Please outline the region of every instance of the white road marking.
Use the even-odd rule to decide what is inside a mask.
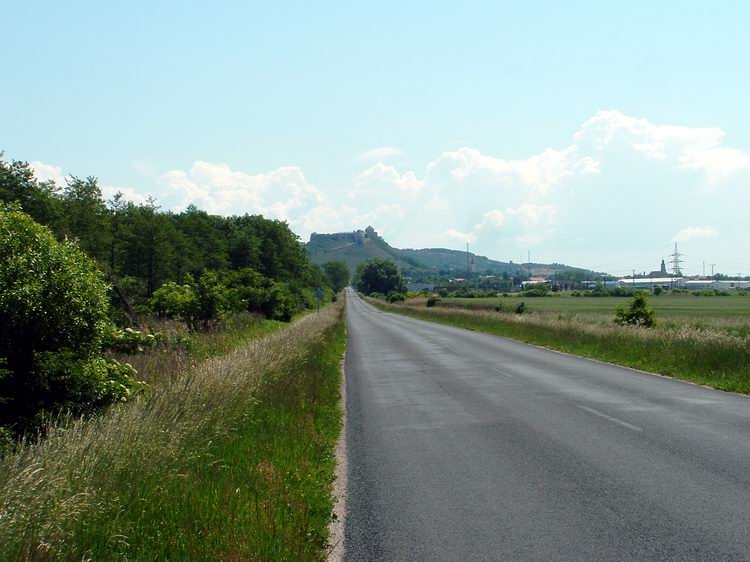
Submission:
[[[592,408],[582,405],[578,405],[578,407],[593,414],[601,417],[610,421],[618,424],[629,429],[636,431],[643,431],[643,429],[639,427],[614,417],[608,415]]]

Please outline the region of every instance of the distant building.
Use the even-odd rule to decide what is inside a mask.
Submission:
[[[666,269],[666,265],[664,259],[661,260],[661,265],[660,270],[650,272],[647,277],[664,278],[669,277],[669,274]]]
[[[685,286],[685,282],[684,278],[678,277],[641,277],[631,278],[622,278],[617,281],[618,286],[625,287],[650,289],[651,288],[657,286],[668,288],[681,288]]]
[[[525,287],[529,285],[542,283],[540,284],[548,284],[551,282],[543,277],[532,277],[528,280],[524,281],[521,283],[522,287]]]
[[[686,281],[684,285],[687,289],[695,290],[710,289],[722,290],[741,289],[746,289],[750,288],[750,281],[740,280],[725,280],[703,279],[692,279]]]

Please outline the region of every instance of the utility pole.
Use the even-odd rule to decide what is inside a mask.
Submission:
[[[705,278],[705,260],[701,263],[703,263],[703,272],[702,276]]]
[[[467,241],[466,246],[466,271],[467,289],[469,285],[470,267],[469,248],[469,244]]]
[[[714,277],[714,268],[716,264],[714,263],[708,265],[712,266],[711,267],[711,276]]]

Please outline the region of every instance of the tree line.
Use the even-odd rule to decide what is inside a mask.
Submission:
[[[191,205],[179,213],[162,210],[152,197],[140,205],[124,199],[121,193],[105,201],[96,177],[69,177],[65,186],[58,186],[52,181],[38,181],[27,162],[3,160],[0,152],[0,201],[14,202],[36,221],[48,227],[59,240],[75,239],[82,250],[96,261],[114,288],[113,302],[123,299],[135,307],[147,305],[159,288],[167,283],[194,286],[206,272],[214,272],[223,284],[252,283],[259,291],[286,301],[287,308],[295,309],[313,304],[315,287],[341,290],[340,278],[333,282],[320,267],[310,262],[301,243],[285,222],[252,215],[224,217],[210,214]],[[271,306],[256,294],[253,301],[258,311],[274,317]]]

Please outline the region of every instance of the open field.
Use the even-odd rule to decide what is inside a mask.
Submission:
[[[602,314],[614,316],[615,307],[625,305],[630,301],[630,297],[573,297],[568,295],[541,297],[524,297],[512,295],[508,297],[486,298],[444,298],[442,303],[469,306],[485,305],[493,307],[498,304],[516,305],[520,300],[524,301],[527,308],[532,311],[583,314]],[[678,316],[708,318],[746,317],[750,323],[750,296],[740,296],[708,297],[683,294],[673,295],[649,296],[649,304],[656,310],[657,318]]]
[[[668,316],[660,321],[657,311],[657,327],[653,329],[616,325],[602,307],[600,312],[571,313],[571,309],[558,311],[532,312],[546,303],[557,300],[573,306],[572,301],[597,301],[605,298],[566,298],[544,297],[523,299],[531,311],[521,315],[512,312],[512,306],[508,306],[505,312],[495,312],[488,304],[502,301],[514,306],[523,300],[509,297],[492,300],[479,309],[454,306],[438,306],[427,308],[423,299],[414,299],[401,304],[389,304],[373,299],[367,300],[381,309],[417,318],[507,337],[569,353],[670,376],[720,389],[750,394],[750,317],[718,315],[704,304],[700,314]],[[737,297],[704,297],[708,301],[730,301]],[[629,299],[610,299],[624,305]],[[483,299],[459,299],[463,301],[475,301]],[[673,302],[683,297],[674,297]]]
[[[0,464],[0,560],[282,560],[324,560],[332,507],[333,451],[341,424],[339,363],[345,344],[342,302],[265,336],[260,337],[226,354],[209,359],[178,375],[158,378],[154,374],[148,394],[91,419],[69,420],[48,428],[46,437],[5,457]]]

